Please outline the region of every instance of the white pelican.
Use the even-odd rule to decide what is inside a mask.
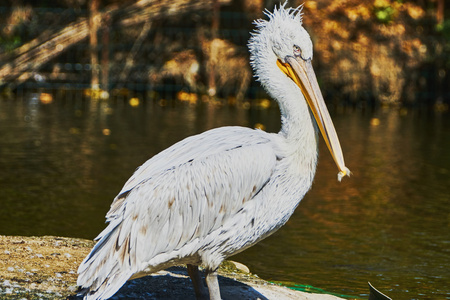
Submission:
[[[311,39],[302,25],[301,7],[294,9],[285,7],[285,3],[271,13],[267,11],[268,20],[255,21],[257,27],[250,40],[251,64],[257,78],[272,97],[278,101],[281,112],[282,128],[278,134],[240,127],[222,127],[186,138],[148,160],[129,179],[114,200],[106,217],[108,225],[97,237],[98,242],[79,267],[78,284],[82,289],[85,299],[108,299],[128,280],[143,276],[174,265],[187,264],[197,298],[208,298],[208,292],[204,286],[198,271],[198,266],[203,265],[210,299],[221,299],[216,271],[223,260],[253,245],[276,231],[287,221],[312,184],[318,158],[318,132],[320,131],[339,169],[338,180],[351,173],[345,165],[339,141],[319,88],[311,63],[313,52]]]

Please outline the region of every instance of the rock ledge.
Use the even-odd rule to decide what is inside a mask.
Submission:
[[[82,239],[48,236],[38,237],[0,236],[0,299],[77,299],[76,294],[77,268],[93,246],[94,242]],[[219,279],[223,299],[246,299],[315,300],[322,299],[327,300],[342,299],[331,295],[307,293],[293,290],[267,282],[247,272],[246,267],[241,264],[229,261],[224,263],[219,272]],[[195,299],[191,282],[184,267],[175,267],[149,276],[128,282],[112,299]]]

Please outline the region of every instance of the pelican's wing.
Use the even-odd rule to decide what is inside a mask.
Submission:
[[[260,191],[270,178],[279,158],[272,143],[274,135],[260,131],[237,127],[224,127],[185,139],[155,156],[138,169],[125,185],[113,203],[106,217],[110,225],[96,238],[100,240],[87,258],[83,262],[79,269],[80,274],[78,284],[95,290],[107,287],[108,296],[114,286],[120,283],[119,288],[130,276],[147,268],[149,264],[154,266],[165,263],[177,255],[183,257],[189,255],[189,251],[195,251],[192,241],[200,241],[227,221]]]
[[[267,133],[259,130],[255,130],[243,127],[236,127],[230,126],[228,127],[222,127],[210,130],[198,135],[191,136],[175,144],[156,155],[140,166],[125,184],[112,204],[110,210],[107,215],[107,219],[114,218],[116,207],[120,206],[122,201],[126,198],[127,194],[135,187],[151,178],[160,174],[165,170],[177,168],[182,165],[196,160],[214,156],[221,153],[228,151],[234,148],[245,147],[264,144],[269,145],[273,138],[277,138],[276,135]]]

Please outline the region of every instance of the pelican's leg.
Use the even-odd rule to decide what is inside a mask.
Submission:
[[[198,266],[189,264],[187,264],[187,270],[193,284],[195,292],[196,298],[199,300],[207,300],[208,298],[208,294],[206,289],[202,281],[198,268]]]
[[[210,300],[221,300],[220,291],[216,270],[213,271],[208,269],[206,271],[206,282],[208,287],[210,298]]]

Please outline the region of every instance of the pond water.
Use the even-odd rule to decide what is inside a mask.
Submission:
[[[340,109],[331,113],[341,141],[347,165],[354,175],[337,183],[337,170],[322,140],[320,144],[320,161],[312,189],[305,197],[288,223],[272,236],[232,258],[245,264],[263,279],[310,285],[338,294],[367,298],[369,282],[394,299],[450,299],[450,114],[434,112],[430,113],[393,109],[381,109],[372,113]],[[142,102],[134,108],[125,101],[95,102],[77,96],[55,99],[49,104],[40,103],[40,93],[27,93],[16,100],[0,100],[0,186],[1,190],[0,235],[51,235],[93,238],[104,228],[104,217],[113,198],[136,168],[153,155],[185,137],[219,126],[234,125],[253,127],[258,123],[263,124],[267,131],[276,132],[280,125],[277,107],[248,109],[203,104],[194,106],[178,102],[169,102],[162,106],[157,102]]]

